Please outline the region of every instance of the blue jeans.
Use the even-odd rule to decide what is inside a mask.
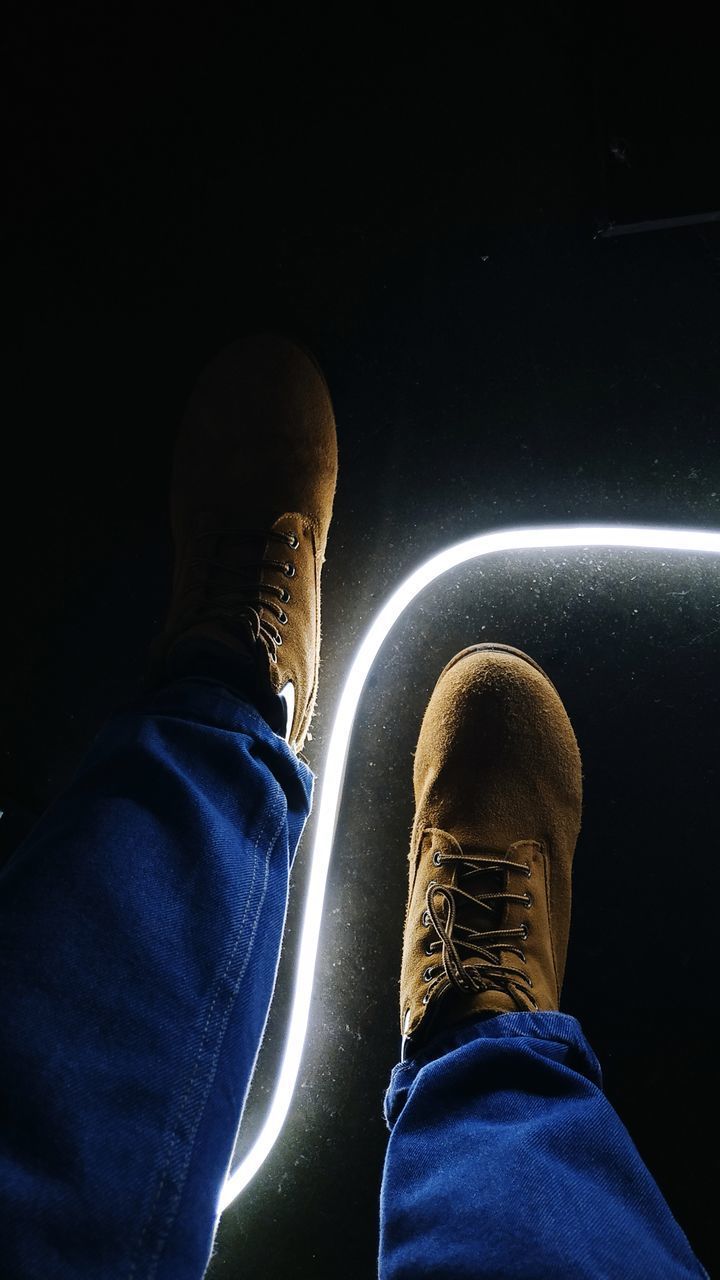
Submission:
[[[13,856],[0,878],[0,1245],[2,1280],[161,1280],[199,1280],[208,1262],[217,1221],[217,1205],[272,997],[287,906],[289,872],[312,801],[313,775],[255,709],[217,681],[186,678],[141,698],[105,726],[76,779]],[[394,1067],[385,1105],[390,1134],[381,1195],[380,1276],[399,1277],[687,1277],[705,1274],[602,1090],[599,1067],[574,1018],[543,1012],[483,1018],[434,1041],[421,1057]]]

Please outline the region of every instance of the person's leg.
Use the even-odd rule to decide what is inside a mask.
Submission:
[[[625,1128],[602,1091],[601,1069],[576,1020],[557,1011],[485,1015],[437,1035],[418,1055],[394,1068],[384,1106],[390,1131],[380,1202],[380,1275],[383,1280],[499,1277],[642,1280],[706,1276]]]
[[[582,813],[582,770],[578,744],[558,691],[533,658],[507,645],[485,643],[462,651],[443,670],[426,710],[414,758],[415,813],[400,985],[403,1060],[393,1071],[384,1106],[390,1135],[381,1193],[380,1274],[383,1280],[432,1278],[579,1277],[636,1280],[704,1275],[626,1131],[603,1094],[599,1065],[576,1020],[559,1011],[571,915],[571,870]]]
[[[286,907],[289,870],[311,802],[313,774],[299,756],[311,725],[317,691],[320,642],[320,585],[337,475],[336,427],[327,385],[313,357],[286,338],[264,335],[230,345],[206,368],[193,392],[175,450],[171,505],[176,554],[173,592],[165,625],[154,646],[147,690],[136,705],[109,722],[77,779],[17,852],[0,879],[0,995],[3,1035],[0,1063],[0,1255],[3,1280],[80,1277],[96,1280],[199,1280],[208,1261],[220,1192],[272,994]]]
[[[220,684],[186,679],[158,691],[109,721],[77,778],[10,861],[0,880],[2,1051],[0,1057],[0,1236],[4,1280],[27,1280],[28,1276],[199,1280],[209,1259],[218,1202],[272,995],[286,910],[289,869],[310,807],[313,775],[256,710]]]

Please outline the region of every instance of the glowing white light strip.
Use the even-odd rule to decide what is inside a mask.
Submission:
[[[260,1135],[239,1166],[226,1180],[219,1199],[218,1212],[222,1212],[247,1186],[270,1152],[286,1119],[298,1074],[307,1028],[326,884],[350,737],[363,687],[382,644],[398,618],[422,590],[446,572],[476,557],[513,550],[606,546],[720,554],[720,532],[625,525],[561,525],[514,529],[474,536],[431,557],[400,584],[375,619],[358,650],[342,692],[327,751],[306,902],[293,1001],[284,1055],[273,1099]]]

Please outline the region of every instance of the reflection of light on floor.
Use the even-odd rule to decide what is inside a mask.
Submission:
[[[326,753],[313,854],[307,892],[294,994],[284,1054],[272,1102],[262,1129],[252,1148],[224,1183],[217,1210],[221,1212],[245,1189],[272,1149],[287,1115],[299,1069],[307,1028],[324,896],[350,736],[363,687],[384,639],[410,602],[425,588],[445,572],[475,558],[499,551],[604,546],[720,554],[720,532],[626,525],[560,525],[514,529],[476,536],[442,551],[425,562],[398,586],[374,621],[359,648],[344,685]]]

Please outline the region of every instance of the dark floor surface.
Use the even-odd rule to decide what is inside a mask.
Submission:
[[[113,19],[89,5],[68,13],[15,10],[3,244],[8,321],[3,350],[3,655],[0,671],[2,848],[8,852],[71,776],[95,730],[134,688],[167,597],[170,551],[165,498],[172,440],[186,395],[205,359],[230,338],[267,326],[296,332],[322,360],[335,400],[342,466],[325,571],[322,687],[308,757],[319,772],[344,671],[375,610],[402,576],[432,552],[470,533],[544,522],[633,522],[720,529],[719,384],[720,227],[712,224],[602,238],[612,226],[720,209],[712,39],[691,9],[665,27],[650,5],[578,16],[577,6],[556,3],[409,31],[369,15],[315,22],[217,7],[191,19],[131,4]],[[583,754],[586,805],[576,860],[573,927],[563,1007],[580,1018],[603,1064],[606,1090],[706,1267],[717,1265],[716,982],[720,568],[712,556],[588,549],[500,555],[454,573],[429,590],[390,636],[361,704],[336,840],[307,1047],[289,1120],[265,1167],[223,1220],[210,1277],[372,1276],[377,1246],[377,1202],[385,1140],[381,1097],[399,1049],[397,998],[414,746],[426,700],[442,666],[460,647],[488,638],[524,648],[549,672],[568,708]],[[312,820],[297,860],[282,972],[240,1145],[248,1143],[273,1085],[313,829]]]

